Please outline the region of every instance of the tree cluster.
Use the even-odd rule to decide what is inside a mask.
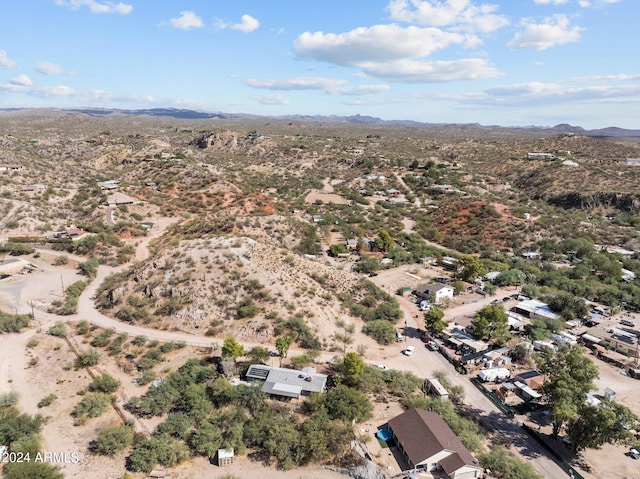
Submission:
[[[126,407],[137,416],[157,416],[169,414],[166,420],[160,424],[152,436],[135,444],[126,465],[131,471],[149,471],[157,464],[169,467],[180,462],[190,455],[203,455],[213,459],[219,448],[233,448],[239,455],[250,449],[256,457],[267,463],[275,462],[280,468],[290,468],[312,462],[323,461],[343,452],[353,436],[350,425],[351,420],[361,421],[368,418],[373,408],[368,398],[356,390],[341,385],[324,394],[312,394],[301,417],[285,404],[267,402],[259,387],[234,387],[225,377],[218,377],[213,367],[201,364],[198,360],[189,360],[183,367],[168,376],[158,385],[150,387],[144,396],[130,400]],[[111,431],[103,440],[108,450],[128,441],[125,431]]]
[[[592,405],[586,402],[588,392],[595,389],[594,381],[598,376],[597,366],[584,354],[580,346],[560,346],[557,351],[548,351],[536,359],[541,373],[545,375],[545,381],[542,390],[550,411],[553,428],[552,435],[555,440],[564,428],[572,448],[576,451],[588,448],[597,448],[607,443],[627,443],[634,438],[628,429],[639,420],[627,407],[607,400],[602,401],[600,405]]]

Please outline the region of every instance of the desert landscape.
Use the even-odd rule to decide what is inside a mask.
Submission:
[[[375,439],[377,430],[411,407],[436,408],[451,421],[467,421],[453,427],[480,459],[475,466],[486,477],[502,477],[492,462],[503,449],[526,473],[555,478],[570,469],[585,478],[612,479],[633,474],[638,464],[627,452],[638,440],[637,378],[637,329],[640,308],[637,168],[624,162],[640,156],[638,139],[604,139],[553,130],[409,126],[247,118],[229,121],[111,113],[97,118],[78,111],[0,111],[0,237],[5,275],[0,283],[0,390],[6,409],[41,418],[39,450],[67,454],[46,463],[65,477],[345,477],[394,477],[407,469],[394,445]],[[502,382],[481,388],[471,382],[486,366],[492,351],[500,351],[511,378],[544,367],[544,358],[565,349],[593,364],[594,376],[586,391],[604,403],[606,390],[614,391],[616,412],[628,415],[624,430],[573,450],[553,436],[552,421],[541,421],[554,407],[552,389],[526,390],[532,397],[503,396]],[[288,400],[263,394],[246,375],[251,364],[298,371],[311,367],[328,378],[326,393]],[[448,386],[450,399],[431,398],[424,386],[436,376]],[[487,310],[506,323],[481,336],[479,320]],[[236,450],[232,465],[218,466],[219,450]],[[577,415],[561,423],[561,438],[571,438]],[[420,477],[440,477],[437,470],[416,470]],[[279,433],[277,441],[263,436],[269,430]],[[545,152],[549,157],[529,158],[531,152]],[[538,310],[524,311],[534,297]],[[10,478],[16,465],[3,466]]]

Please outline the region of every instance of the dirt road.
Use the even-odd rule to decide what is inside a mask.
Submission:
[[[404,297],[399,300],[406,319],[406,342],[376,351],[366,351],[370,361],[382,362],[390,368],[409,371],[423,378],[431,377],[435,371],[442,370],[448,373],[452,383],[463,387],[465,391],[465,403],[475,409],[477,415],[506,437],[524,459],[529,461],[548,478],[557,479],[567,476],[529,437],[522,433],[518,423],[503,416],[492,403],[471,384],[466,377],[458,375],[445,358],[438,353],[427,350],[419,339],[416,328],[423,327],[421,316],[414,305]],[[164,331],[137,326],[119,321],[104,315],[96,309],[93,299],[100,284],[114,269],[100,266],[95,280],[85,289],[78,302],[78,314],[64,317],[53,315],[40,311],[36,311],[36,320],[44,331],[57,320],[69,321],[84,320],[101,327],[113,329],[117,332],[135,336],[141,335],[153,340],[180,342],[193,346],[206,347],[222,343],[223,338],[203,337],[175,331]],[[0,365],[0,390],[20,390],[28,387],[20,382],[20,373],[26,366],[25,345],[35,330],[31,329],[18,335],[0,336],[0,350],[2,354]],[[142,260],[148,256],[148,244],[155,237],[160,236],[169,225],[168,221],[164,221],[137,245],[136,260]],[[473,311],[491,302],[494,298],[486,298],[470,305],[463,305],[447,310],[447,316],[452,318]],[[382,274],[374,279],[384,290],[391,290],[390,277]],[[26,297],[15,295],[20,310],[31,309]],[[409,358],[399,352],[408,345],[415,346],[415,354]],[[335,353],[321,354],[320,361],[330,361]],[[36,399],[25,389],[24,399],[32,401]],[[259,344],[243,342],[246,348],[250,348]],[[36,404],[29,404],[26,410],[34,410]],[[302,353],[292,347],[291,355]],[[398,272],[402,276],[407,272]]]

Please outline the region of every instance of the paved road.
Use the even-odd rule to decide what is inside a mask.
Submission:
[[[540,446],[523,431],[517,418],[509,419],[483,394],[469,381],[470,377],[458,374],[446,358],[439,353],[427,349],[415,333],[412,337],[406,337],[404,342],[397,346],[398,354],[384,362],[385,366],[395,369],[411,371],[419,377],[427,378],[432,377],[435,371],[444,371],[452,384],[462,386],[465,392],[465,404],[474,410],[477,417],[481,418],[481,422],[497,431],[507,439],[506,443],[511,444],[518,450],[519,454],[547,479],[561,479],[568,476],[547,454]],[[409,345],[414,346],[415,352],[409,357],[402,355],[399,350]]]

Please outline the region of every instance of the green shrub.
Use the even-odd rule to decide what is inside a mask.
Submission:
[[[19,332],[30,324],[31,318],[29,315],[19,314],[14,314],[6,313],[0,310],[0,333],[15,333]]]
[[[52,393],[46,396],[38,402],[37,407],[40,408],[45,407],[50,405],[57,399],[56,395]]]
[[[68,333],[67,328],[65,323],[61,321],[57,321],[54,325],[55,326],[50,327],[48,331],[48,334],[56,337],[66,337]]]
[[[133,444],[134,436],[134,430],[128,425],[116,425],[118,426],[108,427],[100,431],[99,435],[91,445],[90,449],[95,452],[102,455],[112,455],[125,449]]]
[[[86,367],[95,366],[99,361],[101,356],[100,352],[92,348],[80,354],[76,361],[77,367]]]
[[[98,417],[107,411],[110,405],[115,398],[114,396],[99,392],[94,392],[90,393],[87,393],[80,402],[74,408],[72,412],[73,416],[79,419],[93,418]]]
[[[120,381],[114,378],[110,374],[104,373],[95,378],[88,387],[89,391],[95,392],[99,392],[108,394],[112,393],[116,391],[120,385]]]

